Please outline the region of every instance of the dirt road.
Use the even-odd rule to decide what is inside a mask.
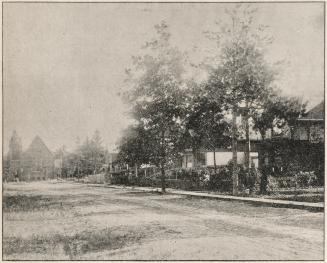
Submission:
[[[36,182],[32,183],[12,183],[4,185],[3,245],[4,259],[29,260],[48,259],[65,260],[69,259],[108,260],[112,259],[127,260],[316,260],[323,260],[323,213],[317,213],[295,209],[260,207],[237,202],[210,200],[174,195],[166,195],[83,185],[65,182]]]

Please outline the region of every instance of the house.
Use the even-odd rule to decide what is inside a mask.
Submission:
[[[309,160],[306,157],[313,159],[318,159],[320,163],[323,163],[324,135],[324,100],[322,102],[309,111],[303,116],[297,119],[296,125],[291,128],[292,132],[285,137],[275,136],[267,131],[266,136],[266,141],[262,142],[260,134],[250,127],[250,154],[251,162],[257,167],[261,167],[264,163],[273,166],[277,166],[284,161],[280,159],[287,160],[282,156],[282,152],[287,153],[292,152],[300,160]],[[214,154],[216,161],[216,166],[225,165],[232,160],[232,152],[230,148],[217,148],[214,152],[209,149],[201,148],[194,153],[189,149],[185,150],[180,161],[181,168],[191,168],[205,166],[214,166]],[[242,133],[238,141],[237,149],[238,164],[243,164],[245,158],[244,154],[245,138]],[[317,161],[308,162],[317,166]],[[243,122],[239,116],[238,123]]]
[[[203,147],[194,152],[191,149],[187,149],[183,152],[182,157],[178,165],[183,168],[206,167],[214,167],[214,159],[217,166],[227,165],[228,163],[232,161],[232,155],[233,155],[231,147],[217,148],[213,152],[213,149]],[[249,145],[250,151],[250,165],[252,162],[256,168],[259,164],[258,159],[258,144],[260,143],[261,139],[260,133],[254,129],[252,125],[250,125],[250,131],[249,135],[250,139]],[[246,143],[245,134],[240,134],[237,143],[237,160],[238,164],[245,164],[245,147]],[[242,117],[238,115],[237,120],[237,124],[240,125],[242,124]]]
[[[194,152],[190,149],[186,149],[182,155],[180,162],[181,169],[182,168],[209,167],[214,167],[214,160],[216,160],[216,166],[226,165],[232,161],[232,150],[229,146],[228,148],[216,148],[215,152],[211,149],[205,148],[201,148]],[[250,156],[251,164],[252,162],[256,168],[259,164],[258,161],[258,146],[260,142],[259,140],[250,140]],[[237,144],[237,160],[238,164],[244,164],[245,160],[244,147],[245,149],[245,140],[239,140]]]
[[[297,119],[296,126],[294,127],[293,138],[291,138],[295,140],[308,141],[312,143],[320,143],[324,142],[324,101],[320,103],[305,114],[306,115]]]
[[[216,166],[227,165],[232,159],[232,153],[231,149],[227,149],[219,148],[215,149],[215,153],[213,150],[207,149],[201,148],[203,149],[198,150],[194,157],[192,150],[188,149],[185,151],[182,157],[181,166],[183,168],[206,167],[214,167],[214,160],[216,160]],[[256,168],[258,165],[258,152],[250,152],[250,157]],[[245,156],[244,157],[244,152],[237,151],[237,160],[238,164],[243,164]]]
[[[52,152],[48,148],[40,137],[36,136],[26,151],[22,152],[22,148],[21,141],[16,132],[14,131],[12,136],[10,140],[9,149],[9,174],[12,179],[16,180],[18,179],[23,181],[42,180],[48,179],[53,177],[54,173],[54,158]]]
[[[259,150],[260,166],[266,166],[272,175],[280,176],[289,174],[290,175],[300,172],[307,172],[314,173],[318,178],[320,184],[323,184],[324,176],[324,100],[305,114],[305,115],[298,118],[295,125],[291,129],[292,132],[287,136],[281,137],[273,137],[271,140],[263,142]]]

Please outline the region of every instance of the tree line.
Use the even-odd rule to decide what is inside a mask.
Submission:
[[[76,177],[78,178],[84,175],[99,173],[104,166],[107,162],[106,157],[108,155],[108,151],[103,147],[100,133],[97,129],[91,138],[87,138],[81,143],[79,138],[77,138],[76,143],[76,149],[72,152],[67,152],[65,146],[62,147],[55,152],[55,158],[61,161],[61,169],[59,170],[60,174],[57,174],[63,177]]]
[[[230,9],[226,9],[227,20],[217,23],[216,31],[203,32],[207,38],[215,43],[216,49],[213,56],[209,59],[205,58],[201,64],[191,66],[205,71],[206,79],[199,81],[187,75],[190,63],[187,53],[183,52],[177,47],[172,45],[168,24],[163,21],[155,27],[156,36],[145,44],[140,51],[141,55],[134,56],[132,67],[126,70],[126,81],[128,88],[122,95],[127,104],[130,108],[130,112],[135,122],[126,129],[119,144],[119,160],[133,166],[139,166],[143,164],[155,165],[161,172],[162,190],[165,191],[165,170],[172,166],[186,148],[191,148],[194,153],[201,147],[205,146],[214,152],[217,147],[232,147],[233,155],[233,193],[237,194],[237,140],[242,136],[249,142],[251,129],[256,130],[264,141],[268,130],[284,132],[292,126],[297,118],[305,111],[305,105],[299,97],[284,97],[276,85],[276,81],[280,72],[282,63],[269,63],[265,55],[273,39],[267,32],[266,26],[255,23],[254,18],[257,11],[250,6],[239,5]],[[245,169],[249,169],[250,161],[248,145],[245,150]],[[243,116],[241,125],[236,121],[237,116]]]

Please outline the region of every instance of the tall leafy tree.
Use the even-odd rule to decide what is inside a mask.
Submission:
[[[105,164],[105,150],[102,144],[102,139],[99,131],[95,131],[91,139],[87,137],[83,143],[81,144],[78,142],[76,150],[69,157],[69,162],[70,170],[72,170],[74,175],[76,176],[92,174],[100,171],[101,167]]]
[[[102,139],[99,131],[97,129],[94,133],[90,142],[91,159],[91,163],[93,172],[98,172],[105,162],[105,150],[102,144]]]
[[[191,139],[189,143],[193,151],[194,159],[196,161],[195,154],[198,148],[203,147],[211,149],[214,155],[214,170],[216,174],[216,157],[215,155],[217,147],[226,147],[230,145],[229,126],[228,122],[225,119],[225,113],[223,107],[224,105],[222,100],[218,100],[223,97],[217,97],[217,90],[209,84],[205,83],[190,90],[189,92],[191,99],[188,108],[188,112],[186,120],[186,130],[187,128],[186,138]]]
[[[170,35],[166,22],[162,22],[155,26],[157,36],[151,41],[146,43],[143,48],[144,54],[133,57],[133,68],[127,71],[128,79],[131,89],[125,94],[128,101],[132,106],[132,110],[133,116],[151,136],[151,146],[153,150],[149,158],[149,162],[160,168],[161,174],[161,183],[162,191],[165,192],[165,169],[171,165],[178,154],[177,143],[184,129],[183,122],[184,106],[185,102],[183,89],[185,85],[183,80],[184,66],[186,56],[170,43]]]
[[[272,84],[276,75],[276,72],[265,59],[263,47],[272,41],[264,31],[264,26],[254,24],[254,14],[256,10],[247,5],[238,4],[235,8],[225,10],[230,21],[224,23],[220,23],[217,32],[207,32],[207,36],[217,42],[219,49],[219,55],[220,63],[215,67],[210,69],[208,83],[214,87],[222,88],[223,92],[219,91],[217,98],[224,95],[225,109],[230,111],[233,117],[232,126],[233,171],[233,193],[237,194],[238,183],[237,170],[237,138],[236,115],[241,113],[245,119],[245,124],[246,140],[249,141],[249,119],[255,111],[262,107],[262,101],[268,96],[272,89]],[[249,146],[246,142],[245,157],[246,162],[245,166],[249,168]]]

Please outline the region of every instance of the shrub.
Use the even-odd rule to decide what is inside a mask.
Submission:
[[[285,176],[276,177],[272,176],[268,176],[268,191],[272,191],[276,190],[280,188],[303,188],[317,186],[319,185],[319,180],[317,176],[314,172],[293,171],[289,171],[287,172],[286,172]]]
[[[219,167],[216,174],[214,174],[214,173],[210,175],[210,180],[208,186],[209,189],[212,190],[217,190],[223,192],[228,192],[232,190],[232,170],[227,166],[223,166],[225,167]]]
[[[111,183],[113,184],[122,185],[129,185],[129,179],[127,175],[128,174],[122,173],[118,173],[120,174],[116,174],[112,175]]]

